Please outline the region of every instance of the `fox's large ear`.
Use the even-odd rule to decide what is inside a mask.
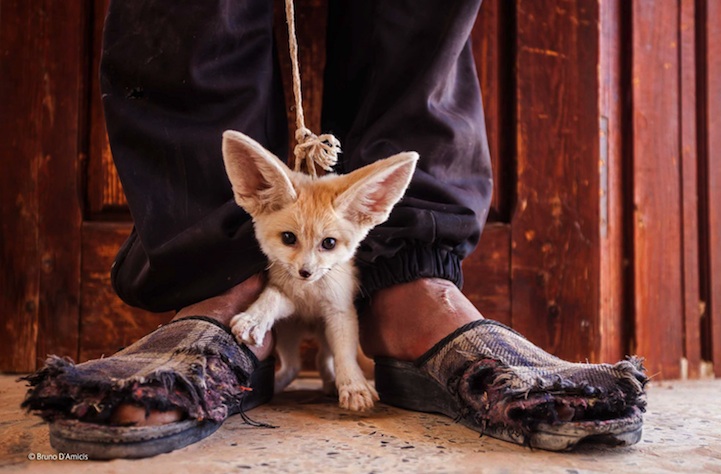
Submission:
[[[335,207],[339,212],[360,225],[370,227],[377,225],[387,220],[394,205],[400,200],[411,180],[419,155],[415,152],[404,152],[358,169],[343,177],[348,187],[335,200]]]
[[[254,140],[240,132],[229,130],[224,132],[222,150],[226,171],[231,183],[236,203],[253,216],[278,209],[297,198],[297,194],[289,177],[290,169],[274,155]]]

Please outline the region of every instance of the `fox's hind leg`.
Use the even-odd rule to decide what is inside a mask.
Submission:
[[[304,329],[302,325],[293,318],[289,318],[276,323],[275,327],[276,333],[276,349],[281,365],[280,369],[275,376],[275,393],[280,393],[295,379],[300,371],[302,363],[300,357],[300,344],[304,334]]]
[[[323,392],[328,395],[334,396],[338,394],[336,386],[336,380],[334,366],[333,356],[323,331],[318,331],[317,336],[319,348],[316,358],[316,365],[323,383]]]

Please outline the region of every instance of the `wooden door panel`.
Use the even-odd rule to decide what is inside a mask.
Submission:
[[[508,325],[512,325],[511,305],[510,266],[510,256],[511,250],[510,241],[511,229],[509,224],[499,223],[490,223],[486,225],[477,250],[463,261],[464,284],[463,291],[470,301],[480,310],[484,317],[498,321]]]
[[[23,64],[28,74],[42,74],[42,66],[36,58],[43,49],[43,38],[37,36],[26,38],[23,30],[38,28],[40,21],[28,11],[26,1],[4,2],[2,12],[4,16],[12,15],[16,20],[15,25],[0,25],[0,43],[7,52],[4,61],[0,62],[0,101],[4,119],[6,114],[16,120],[4,122],[0,134],[0,149],[3,160],[3,167],[0,176],[0,220],[3,224],[3,235],[0,241],[0,263],[4,271],[0,275],[0,290],[3,296],[0,300],[0,314],[16,316],[6,320],[0,333],[0,347],[12,349],[2,351],[2,370],[28,371],[34,369],[36,362],[36,344],[38,328],[38,304],[40,259],[37,241],[38,197],[37,191],[39,162],[44,154],[37,141],[24,141],[13,138],[25,134],[37,136],[41,133],[38,106],[42,101],[35,84],[25,80],[16,64]],[[5,223],[12,223],[12,230],[8,232],[4,229]],[[11,166],[4,161],[12,158],[15,164]],[[32,110],[31,114],[24,115],[25,110]],[[14,95],[18,100],[10,100]]]
[[[721,15],[721,3],[717,0],[707,0],[696,3],[702,7],[701,16],[704,20],[703,37],[703,64],[705,68],[704,82],[703,129],[703,186],[705,202],[701,208],[704,216],[704,254],[706,261],[703,265],[704,271],[703,293],[704,309],[703,315],[704,333],[702,343],[706,360],[711,361],[716,376],[721,378],[721,30],[718,26]]]
[[[618,99],[624,95],[620,62],[625,45],[622,37],[621,6],[617,1],[599,2],[599,20],[601,29],[599,36],[599,197],[600,272],[598,285],[600,290],[598,334],[602,337],[598,343],[599,361],[621,360],[629,351],[629,329],[625,310],[629,294],[626,281],[627,269],[625,262],[626,237],[624,225],[624,137],[622,131],[624,127],[624,103]]]
[[[679,4],[678,24],[679,34],[679,65],[681,72],[679,79],[679,97],[680,101],[678,123],[680,130],[679,136],[680,170],[680,182],[681,210],[680,221],[681,255],[683,286],[681,293],[683,308],[681,323],[684,327],[683,353],[686,361],[685,366],[686,375],[691,378],[698,378],[701,373],[702,358],[701,351],[701,311],[699,303],[701,296],[700,288],[699,235],[699,192],[697,123],[697,114],[696,57],[697,53],[696,36],[696,0],[682,0]]]
[[[127,238],[133,226],[129,223],[97,222],[85,222],[82,228],[83,247],[82,256],[82,274],[80,308],[79,349],[79,360],[83,361],[109,355],[141,338],[162,324],[167,323],[174,316],[173,312],[153,313],[128,306],[119,299],[112,289],[110,279],[110,270],[118,249]]]
[[[0,316],[2,323],[0,334],[0,370],[30,371],[52,351],[76,356],[77,345],[80,227],[79,171],[80,139],[84,117],[82,106],[85,92],[85,19],[83,6],[80,2],[66,3],[47,1],[2,0],[0,19],[0,142],[0,221],[3,227],[0,242]]]
[[[515,144],[514,127],[514,95],[513,84],[514,52],[513,43],[515,35],[513,2],[500,0],[487,0],[483,2],[472,33],[471,40],[482,94],[489,147],[493,167],[494,191],[488,221],[509,223],[516,197],[516,163],[514,151]]]
[[[89,138],[87,173],[85,217],[91,220],[101,220],[126,221],[130,220],[127,204],[118,175],[114,166],[106,132],[100,93],[99,73],[103,26],[109,0],[92,0],[93,21],[90,29],[92,41],[91,73],[89,78],[90,90],[89,102],[90,108]]]
[[[648,77],[652,75],[656,78],[653,87],[639,80],[632,83],[633,123],[633,179],[634,183],[633,204],[633,236],[635,244],[633,251],[635,264],[634,293],[640,296],[635,300],[637,350],[648,358],[647,365],[653,374],[660,372],[666,377],[677,378],[680,374],[680,361],[683,356],[682,339],[682,317],[683,311],[680,287],[675,283],[681,281],[680,231],[679,146],[678,45],[678,9],[674,6],[647,0],[633,1],[633,50],[632,77]],[[666,255],[664,259],[654,259],[652,255]]]
[[[545,2],[518,2],[516,50],[516,141],[518,168],[518,205],[511,224],[513,325],[531,340],[557,355],[572,360],[597,359],[599,291],[599,189],[598,46],[598,7],[592,3],[566,2],[562,8],[549,8]]]

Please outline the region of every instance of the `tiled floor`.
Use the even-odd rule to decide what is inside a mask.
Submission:
[[[285,472],[409,473],[460,472],[479,473],[552,472],[686,473],[721,472],[721,380],[658,383],[651,386],[643,439],[637,446],[625,448],[584,447],[572,453],[554,453],[534,451],[478,435],[440,416],[407,412],[380,404],[372,413],[361,416],[340,411],[333,402],[315,391],[320,382],[313,379],[297,381],[291,388],[295,388],[276,397],[272,403],[249,412],[253,419],[277,425],[277,429],[257,428],[244,424],[239,417],[232,417],[211,437],[179,451],[143,460],[117,460],[108,462],[78,461],[28,461],[29,455],[56,453],[49,445],[47,426],[37,418],[20,412],[19,405],[25,390],[22,384],[15,383],[16,376],[0,376],[0,471],[16,472],[119,473],[125,474],[239,472],[249,471],[274,473]]]

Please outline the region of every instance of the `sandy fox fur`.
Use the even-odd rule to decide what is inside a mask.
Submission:
[[[418,156],[416,152],[404,152],[366,166],[346,175],[328,175],[315,179],[289,169],[283,162],[252,139],[238,132],[226,131],[223,136],[223,154],[227,173],[231,182],[236,202],[252,216],[257,239],[269,262],[267,285],[257,300],[245,311],[231,318],[231,328],[238,341],[260,346],[266,333],[275,325],[277,332],[276,348],[282,365],[276,376],[276,391],[280,391],[294,379],[300,369],[299,345],[305,330],[310,329],[319,339],[318,367],[326,390],[337,389],[340,407],[358,411],[370,409],[378,396],[357,365],[358,321],[353,302],[358,286],[353,258],[357,247],[371,229],[387,219],[392,208],[403,195],[413,174]]]

